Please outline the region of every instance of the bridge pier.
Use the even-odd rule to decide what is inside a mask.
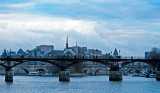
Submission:
[[[13,70],[11,69],[6,69],[5,72],[5,81],[8,82],[13,82]]]
[[[122,72],[120,71],[118,66],[114,66],[110,68],[109,77],[109,81],[122,81]]]
[[[159,81],[160,81],[160,66],[159,64],[156,72],[156,80]]]
[[[69,69],[67,69],[63,71],[59,71],[59,81],[70,81],[70,73]]]
[[[156,74],[157,75],[156,78],[157,81],[160,81],[160,71],[157,71]]]

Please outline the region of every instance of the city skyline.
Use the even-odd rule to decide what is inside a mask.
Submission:
[[[24,50],[21,48],[20,47],[18,51],[17,51],[10,49],[4,49],[3,53],[2,54],[2,55],[7,53],[9,55],[11,53],[17,56],[17,54],[21,54],[21,56],[27,54],[32,51],[34,55],[35,50],[36,51],[39,51],[44,52],[41,54],[45,54],[43,53],[46,52],[48,53],[44,55],[46,55],[51,53],[53,55],[58,55],[62,56],[64,54],[65,56],[65,53],[70,52],[70,53],[73,52],[76,54],[82,53],[83,50],[83,53],[87,51],[87,50],[90,51],[90,54],[92,50],[94,56],[94,54],[96,55],[100,54],[99,56],[105,55],[109,55],[113,53],[113,55],[118,55],[118,54],[116,47],[114,51],[111,51],[111,53],[107,52],[109,53],[102,53],[102,51],[98,49],[90,49],[86,47],[82,46],[78,46],[76,41],[76,45],[74,46],[69,46],[68,36],[67,35],[66,42],[66,46],[61,50],[54,49],[54,45],[41,45],[34,47],[36,48]],[[54,52],[56,51],[63,52],[62,54],[58,54],[54,53],[54,54],[50,52]],[[87,55],[88,53],[87,54],[83,54],[83,55]],[[74,56],[74,55],[75,54],[71,55]],[[115,54],[116,52],[117,54]],[[120,53],[120,50],[119,51]],[[19,55],[18,56],[19,58]]]
[[[1,93],[69,93],[146,93],[160,93],[158,87],[160,87],[160,37],[159,39],[160,31],[160,0],[0,0],[0,77],[1,81],[0,86]]]
[[[160,16],[159,10],[160,1],[148,0],[133,0],[129,1],[125,0],[91,0],[84,1],[78,0],[73,1],[69,0],[65,1],[60,0],[56,1],[46,0],[32,0],[24,1],[26,0],[2,1],[0,0],[0,33],[0,52],[3,52],[4,48],[9,49],[17,50],[21,48],[25,50],[32,49],[36,46],[41,45],[54,45],[57,50],[65,48],[65,42],[67,34],[68,34],[70,40],[69,45],[74,46],[77,40],[79,46],[85,46],[91,48],[99,49],[103,51],[103,53],[108,53],[112,51],[116,48],[121,51],[121,55],[138,56],[144,56],[144,51],[150,51],[154,47],[159,47],[159,34],[160,34],[159,30]]]

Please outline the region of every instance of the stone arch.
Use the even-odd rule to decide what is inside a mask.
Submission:
[[[101,72],[99,71],[102,69],[99,69],[95,70],[95,75],[96,75]]]
[[[46,71],[43,69],[37,69],[36,72],[40,73],[44,73]]]
[[[157,67],[156,63],[152,62],[146,62],[138,61],[134,61],[132,62],[124,62],[121,66],[125,68],[125,66],[126,66],[133,63],[140,63],[138,62],[143,63],[150,65],[148,66],[150,67],[145,67],[145,65],[142,69],[142,66],[138,67],[139,66],[131,68],[127,70],[126,71],[130,73],[145,73],[145,70],[148,70],[150,72],[156,72],[154,71],[158,68]]]
[[[30,71],[25,68],[16,68],[14,71],[15,74],[18,75],[28,75],[29,72]]]
[[[22,69],[28,74],[29,72],[27,69],[21,68]]]
[[[88,68],[85,68],[83,71],[84,74],[90,74],[91,72],[92,71]]]
[[[101,68],[101,66],[105,66],[105,70],[104,71],[101,71],[102,72],[101,74],[106,74],[108,72],[106,71],[106,65],[110,66],[112,64],[108,62],[101,62],[101,61],[99,62],[99,61],[87,61],[90,62],[90,63],[87,64],[92,65],[88,67],[88,66],[86,68],[84,67],[83,70],[81,72],[85,74],[90,74],[90,75],[94,75],[97,74],[98,72],[100,72],[100,70],[97,70],[97,72],[95,73],[96,70],[95,66],[98,66],[96,64],[90,64],[90,63],[98,63]],[[70,64],[68,64],[68,66],[66,68],[68,68],[77,64],[76,64],[83,63],[83,62],[86,62],[86,61],[76,61],[76,62],[71,62]],[[86,68],[88,68],[87,70]],[[103,69],[100,69],[103,70]],[[98,68],[99,68],[99,67]],[[84,69],[85,68],[85,69]],[[94,68],[94,69],[93,68]]]
[[[139,61],[134,61],[132,62],[123,62],[121,65],[121,67],[124,67],[130,64],[134,63],[138,63]],[[155,67],[155,64],[154,63],[144,62],[140,62],[141,63],[145,63],[153,67]]]
[[[84,70],[84,73],[87,73],[88,71],[89,70]]]
[[[140,73],[140,70],[139,70],[135,68],[131,68],[133,69],[129,69],[128,72],[131,73]]]

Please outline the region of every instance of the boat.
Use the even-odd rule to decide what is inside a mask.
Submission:
[[[144,77],[144,74],[139,74],[139,77]]]
[[[148,73],[144,75],[146,76],[144,77],[149,78],[150,73],[149,75]]]
[[[135,73],[131,76],[134,77],[143,77],[145,76],[141,73]]]
[[[42,73],[34,72],[30,72],[29,71],[28,76],[52,76],[52,73]]]
[[[40,75],[36,72],[30,72],[29,71],[28,76],[38,76]]]
[[[137,73],[135,73],[131,76],[134,77],[139,77],[139,74]]]
[[[149,78],[156,78],[156,74],[149,74]]]

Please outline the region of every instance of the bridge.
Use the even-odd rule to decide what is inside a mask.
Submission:
[[[20,64],[25,63],[23,62],[37,61],[49,63],[58,67],[62,70],[59,71],[59,81],[70,81],[70,70],[69,72],[68,68],[74,65],[82,62],[86,62],[91,61],[89,62],[94,62],[109,66],[110,68],[109,80],[112,81],[121,81],[122,79],[122,72],[119,70],[123,67],[128,64],[135,62],[141,62],[146,63],[156,68],[157,72],[156,71],[157,76],[156,79],[159,80],[160,80],[160,59],[148,59],[136,58],[132,57],[128,58],[124,57],[125,58],[120,57],[116,58],[100,58],[96,56],[97,57],[91,58],[87,58],[83,56],[82,57],[78,57],[74,56],[75,57],[67,56],[55,56],[57,57],[45,58],[14,58],[8,57],[0,58],[1,64],[0,62],[0,66],[4,67],[5,69],[5,81],[8,82],[13,82],[13,72],[12,68],[15,67]]]

